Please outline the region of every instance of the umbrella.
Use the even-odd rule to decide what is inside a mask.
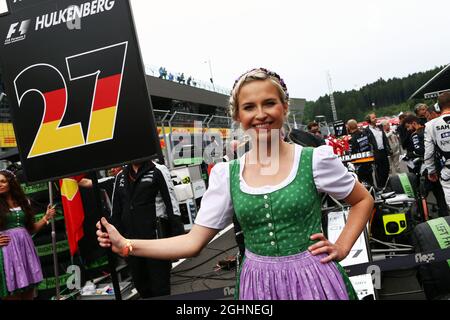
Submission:
[[[392,125],[399,125],[400,123],[400,121],[398,117],[397,118],[393,118],[389,120],[389,123]]]
[[[364,128],[368,126],[368,122],[364,121],[366,122],[361,122],[357,124],[358,128]]]

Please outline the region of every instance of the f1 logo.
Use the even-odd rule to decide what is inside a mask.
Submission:
[[[30,24],[30,20],[25,20],[20,23],[20,29],[19,27],[20,36],[24,36],[26,33]],[[10,27],[8,34],[6,38],[7,39],[11,39],[13,35],[17,32],[17,28],[19,24],[18,21],[17,23],[13,23]]]

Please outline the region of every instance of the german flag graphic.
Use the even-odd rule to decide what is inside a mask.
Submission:
[[[65,89],[61,89],[45,93],[44,95],[46,106],[43,122],[41,126],[29,155],[30,158],[36,156],[50,153],[54,150],[64,150],[84,145],[85,143],[82,129],[80,123],[75,124],[59,128],[59,127],[64,115],[67,101],[67,93]]]
[[[24,97],[30,93],[39,94],[44,101],[44,113],[29,152],[28,159],[101,142],[113,140],[119,100],[128,42],[124,42],[66,58],[67,74],[62,72],[55,66],[43,63],[30,66],[21,71],[14,81],[18,100],[20,106]],[[88,93],[85,98],[74,97],[73,90],[69,98],[67,82],[76,82],[79,89],[84,86],[84,91]],[[86,129],[77,117],[71,122],[74,115],[81,115],[89,109],[89,123]],[[29,98],[24,105],[40,106],[37,100],[31,105]]]
[[[98,79],[96,86],[87,139],[85,140],[80,122],[75,124],[62,127],[60,125],[65,113],[67,94],[65,89],[61,89],[45,93],[46,110],[43,122],[35,142],[30,153],[30,157],[51,153],[55,150],[65,150],[85,145],[112,139],[114,132],[114,127],[117,111],[117,104],[122,74],[115,75]]]
[[[116,119],[118,97],[122,75],[120,74],[110,76],[98,80],[91,116],[87,142],[92,143],[113,139],[115,119]]]

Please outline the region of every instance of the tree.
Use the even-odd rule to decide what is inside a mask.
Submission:
[[[376,103],[376,111],[378,115],[392,115],[397,114],[401,111],[409,111],[416,103],[421,102],[425,103],[428,101],[418,100],[408,101],[410,96],[445,67],[441,66],[428,71],[415,73],[403,78],[396,78],[385,80],[382,78],[371,84],[367,84],[359,90],[354,90],[334,93],[338,116],[342,120],[347,120],[354,117],[358,120],[363,120],[364,116],[372,110],[372,103]],[[318,98],[315,102],[307,101],[305,109],[305,122],[313,121],[316,115],[325,115],[329,121],[333,120],[329,94]]]

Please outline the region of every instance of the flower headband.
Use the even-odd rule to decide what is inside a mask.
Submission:
[[[234,90],[236,86],[243,77],[248,75],[248,74],[253,72],[256,71],[260,71],[264,73],[270,77],[276,78],[279,82],[282,88],[286,95],[287,100],[289,100],[289,93],[286,85],[283,79],[276,73],[265,68],[256,68],[251,70],[250,70],[240,76],[235,82],[233,86],[233,90]]]
[[[16,178],[16,177],[15,173],[9,170],[5,169],[1,169],[0,171],[0,175],[2,172],[7,173],[11,175],[15,178]]]

